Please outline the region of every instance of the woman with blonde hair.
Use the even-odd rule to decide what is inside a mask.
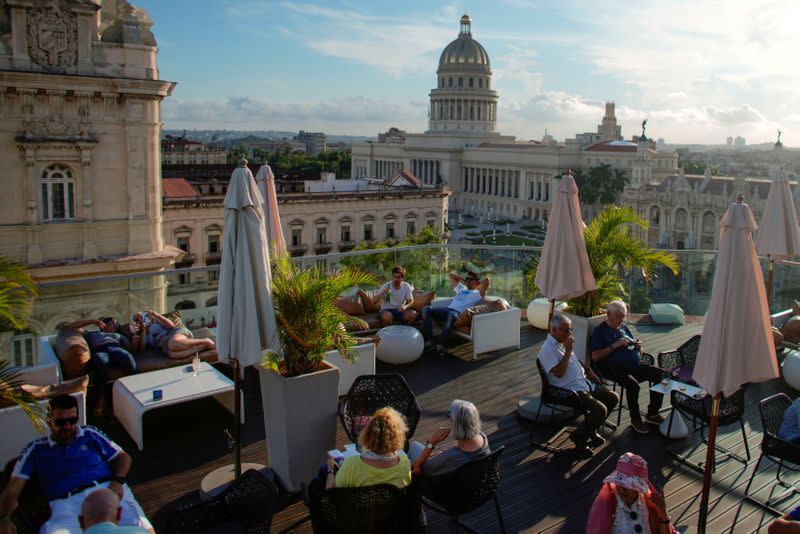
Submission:
[[[401,488],[409,485],[411,481],[411,469],[409,459],[402,450],[405,441],[407,426],[403,416],[391,407],[384,407],[375,412],[359,435],[360,455],[346,458],[337,471],[335,471],[335,459],[329,456],[327,460],[326,489],[337,487],[360,487],[389,483]]]

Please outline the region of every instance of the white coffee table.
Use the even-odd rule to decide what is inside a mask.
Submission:
[[[202,362],[197,376],[193,376],[191,365],[187,365],[123,377],[117,380],[113,386],[113,406],[114,414],[142,451],[144,446],[143,435],[143,416],[148,411],[206,397],[213,397],[233,413],[233,396],[234,386],[233,382],[206,362]],[[162,390],[162,398],[154,401],[152,392],[157,389]],[[244,402],[242,398],[242,409],[241,418],[244,423]]]
[[[394,325],[382,328],[376,333],[380,337],[380,341],[377,346],[377,350],[376,357],[383,362],[391,364],[404,364],[412,362],[418,359],[422,354],[424,347],[424,340],[422,335],[416,328],[403,325]]]
[[[688,428],[679,411],[673,408],[671,412],[659,427],[659,432],[665,437],[672,439],[680,439],[685,438],[688,432]],[[668,384],[663,381],[657,384],[653,385],[650,389],[669,397],[672,390],[677,390],[689,396],[696,398],[703,398],[707,393],[701,388],[670,379]]]

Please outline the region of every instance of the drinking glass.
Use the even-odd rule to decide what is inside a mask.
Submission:
[[[198,376],[201,361],[197,352],[192,360],[192,364],[193,376]]]

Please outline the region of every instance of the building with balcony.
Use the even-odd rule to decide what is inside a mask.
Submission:
[[[488,52],[472,35],[470,16],[463,15],[457,37],[442,50],[437,70],[436,87],[429,92],[429,126],[427,132],[390,138],[379,136],[379,142],[355,143],[352,149],[352,178],[384,180],[406,169],[419,178],[423,184],[447,186],[451,192],[450,209],[502,219],[546,221],[551,202],[550,192],[565,169],[580,167],[584,169],[606,163],[631,175],[645,167],[654,180],[677,172],[678,155],[658,151],[648,143],[644,152],[640,151],[637,143],[624,142],[615,114],[615,103],[608,102],[596,133],[579,134],[561,144],[553,142],[523,141],[496,131],[498,94],[492,87],[492,72]]]
[[[37,2],[8,0],[0,11],[0,159],[3,163],[4,194],[0,200],[0,254],[28,265],[31,274],[39,283],[166,269],[180,252],[163,241],[160,166],[161,101],[170,95],[175,84],[160,79],[157,63],[157,47],[148,14],[124,1],[100,3],[72,0]],[[163,304],[163,281],[153,277],[143,286],[140,281],[119,281],[83,291],[81,299],[67,298],[70,291],[43,287],[30,326],[40,332],[51,332],[57,322],[82,317],[96,317],[111,310],[132,311],[132,291],[151,305]]]
[[[178,165],[187,164],[225,164],[227,160],[227,148],[220,146],[211,146],[196,140],[189,139],[184,136],[179,137],[168,135],[161,142],[161,160],[162,164],[174,164]]]

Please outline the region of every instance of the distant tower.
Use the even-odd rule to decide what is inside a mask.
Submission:
[[[488,55],[483,46],[472,37],[471,28],[471,18],[466,14],[460,18],[460,31],[458,37],[445,47],[440,57],[437,73],[437,87],[430,91],[429,132],[444,132],[469,135],[493,133],[496,129],[498,94],[491,87],[492,72]]]
[[[605,104],[605,113],[601,123],[598,127],[598,132],[601,142],[606,141],[622,140],[621,130],[621,126],[617,124],[617,120],[615,114],[615,102],[611,101],[607,101]]]
[[[652,163],[650,155],[650,151],[647,143],[639,143],[637,149],[637,156],[632,162],[630,188],[637,189],[649,183],[652,177]]]

